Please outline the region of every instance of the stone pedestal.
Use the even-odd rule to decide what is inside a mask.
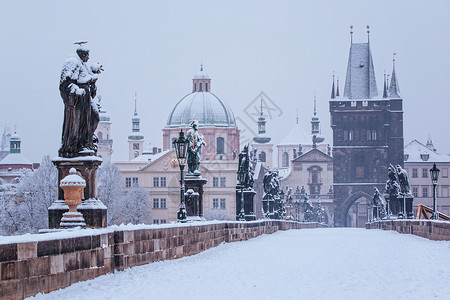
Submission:
[[[256,193],[253,188],[246,188],[248,189],[243,189],[244,199],[244,208],[245,220],[248,221],[256,220],[256,216],[254,212],[254,197]],[[239,186],[236,186],[236,215],[237,217],[240,213],[241,207],[241,190]]]
[[[188,220],[193,220],[199,218],[192,218],[195,217],[203,218],[203,200],[204,186],[208,181],[200,175],[196,175],[188,174],[185,178],[185,191],[193,190],[193,195],[188,200],[187,193],[185,193],[185,201],[186,209]]]
[[[102,164],[102,159],[96,156],[89,155],[91,156],[82,156],[74,158],[66,158],[58,157],[53,160],[53,164],[57,167],[58,173],[58,182],[68,175],[71,168],[75,168],[86,181],[86,186],[83,192],[82,203],[78,206],[78,210],[82,213],[85,219],[87,227],[92,228],[107,227],[107,211],[106,207],[101,201],[97,199],[96,183],[97,179],[97,168]],[[64,190],[59,186],[58,193],[58,199],[48,208],[49,224],[49,229],[60,228],[60,224],[63,214],[69,210],[67,205],[64,204]]]

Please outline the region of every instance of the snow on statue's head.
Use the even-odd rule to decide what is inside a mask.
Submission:
[[[199,124],[197,120],[193,120],[191,124],[192,128],[194,128],[195,131],[197,129]]]
[[[89,53],[90,49],[84,44],[88,43],[85,41],[81,41],[83,42],[77,42],[73,43],[78,45],[76,52],[80,58],[83,62],[87,62],[89,58]]]

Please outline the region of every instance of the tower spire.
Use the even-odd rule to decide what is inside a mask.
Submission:
[[[392,98],[400,98],[399,94],[400,90],[398,84],[395,71],[395,57],[397,53],[394,53],[393,56],[393,68],[390,85],[389,88],[389,97]]]
[[[333,77],[332,88],[331,95],[331,99],[335,99],[336,98],[335,93],[335,79],[334,81],[335,77],[334,72],[333,70]]]
[[[387,98],[388,97],[387,92],[387,86],[386,77],[386,73],[384,70],[384,81],[383,94],[383,98]]]
[[[316,110],[316,92],[314,92],[314,109],[313,114],[315,117],[317,113]]]
[[[370,43],[370,26],[368,25],[366,25],[367,33],[368,43]]]
[[[135,96],[134,100],[135,104],[134,109],[134,116],[137,116],[138,115],[137,110],[137,92],[135,92]]]
[[[350,25],[350,31],[351,39],[351,43],[353,43],[353,25]]]
[[[260,116],[263,116],[263,98],[261,95],[260,104]]]
[[[337,81],[336,92],[336,97],[339,97],[340,96],[339,85],[339,77],[337,77]]]
[[[296,124],[300,123],[299,122],[299,110],[297,107],[296,112]]]

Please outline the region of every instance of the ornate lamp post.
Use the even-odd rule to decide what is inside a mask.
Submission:
[[[241,209],[238,216],[238,220],[241,221],[245,221],[244,199],[244,194],[243,194],[245,178],[245,172],[242,167],[240,169],[238,172],[238,180],[240,185],[241,193]]]
[[[183,130],[181,128],[179,138],[174,140],[173,144],[176,150],[177,158],[179,165],[181,173],[181,189],[180,208],[177,214],[177,222],[186,222],[186,215],[185,196],[184,173],[183,173],[186,162],[188,143],[189,142],[185,139]]]
[[[432,168],[428,171],[430,171],[431,178],[433,185],[433,219],[438,220],[439,218],[439,214],[437,210],[436,192],[436,188],[440,171],[436,166],[436,163],[434,163]]]

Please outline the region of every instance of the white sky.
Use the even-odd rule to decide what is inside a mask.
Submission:
[[[349,24],[354,26],[354,42],[367,41],[365,25],[371,25],[371,44],[378,88],[382,89],[383,71],[392,72],[392,52],[398,52],[396,68],[404,104],[404,126],[405,144],[414,139],[425,142],[430,133],[439,152],[450,153],[449,125],[450,65],[450,1],[400,1],[151,1],[73,1],[69,4],[65,1],[10,1],[2,3],[0,14],[0,63],[3,71],[0,75],[0,131],[5,124],[17,125],[17,132],[22,138],[22,153],[34,162],[39,162],[43,155],[57,156],[61,135],[63,104],[58,88],[60,71],[65,59],[74,52],[74,40],[88,40],[91,51],[91,61],[103,63],[105,71],[98,81],[98,88],[103,97],[103,106],[112,119],[112,136],[114,140],[114,160],[126,160],[128,150],[127,137],[131,129],[134,93],[138,92],[138,105],[143,133],[152,146],[162,146],[162,129],[172,108],[178,100],[191,91],[192,78],[202,61],[212,80],[212,91],[231,106],[236,116],[255,127],[242,110],[263,90],[282,110],[281,116],[273,115],[267,126],[274,143],[279,142],[288,128],[295,123],[296,108],[300,110],[300,122],[309,132],[314,92],[317,96],[319,113],[326,142],[331,143],[328,104],[333,70],[340,77],[343,90],[350,41]]]

